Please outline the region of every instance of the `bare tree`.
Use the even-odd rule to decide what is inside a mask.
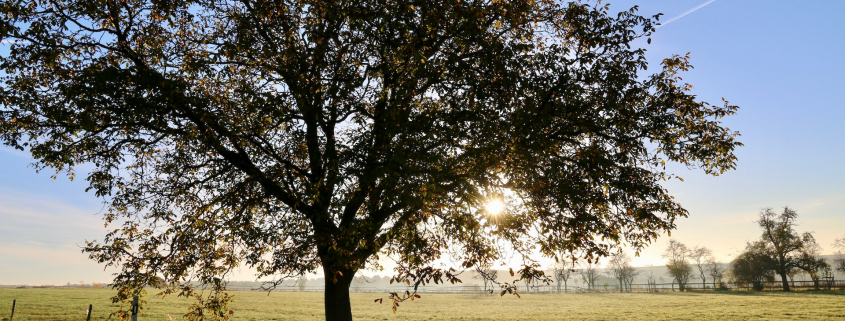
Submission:
[[[845,235],[844,237],[839,238],[834,242],[833,247],[837,249],[837,256],[834,260],[834,269],[841,272],[845,273]]]
[[[645,275],[647,279],[648,287],[648,292],[656,291],[656,283],[657,279],[654,274],[653,265],[650,264],[645,267],[647,271]]]
[[[689,261],[690,251],[687,246],[675,240],[670,240],[667,248],[663,253],[662,257],[667,260],[666,266],[668,270],[669,275],[673,277],[673,282],[677,283],[680,291],[684,291],[689,280],[692,275],[692,269]]]
[[[695,246],[689,253],[689,257],[692,262],[696,266],[699,273],[699,276],[702,282],[702,289],[705,288],[708,265],[708,261],[709,262],[714,260],[712,250],[708,248],[701,246]]]
[[[485,265],[483,266],[479,266],[475,269],[478,274],[477,278],[481,278],[483,283],[485,292],[494,290],[494,285],[498,283],[497,281],[498,275],[498,271],[494,270],[490,265]],[[487,289],[489,284],[489,290]]]
[[[596,281],[601,275],[598,265],[598,260],[592,261],[582,262],[578,270],[579,276],[580,274],[582,280],[586,285],[589,290],[594,290]]]
[[[636,276],[640,274],[640,271],[635,268],[632,268],[628,274],[626,276],[625,280],[624,280],[626,284],[628,292],[632,292],[632,284]]]
[[[727,270],[727,266],[715,260],[715,258],[711,258],[706,264],[708,273],[711,278],[714,289],[718,288],[717,287],[717,282],[721,284],[723,277],[725,271]]]
[[[564,287],[564,292],[568,292],[568,287],[567,282],[573,272],[575,272],[574,259],[569,261],[559,261],[552,265],[552,268],[557,287],[557,292],[560,293],[561,291],[561,283]]]
[[[308,280],[306,275],[303,273],[299,278],[297,281],[297,285],[299,289],[299,291],[304,291]]]
[[[619,288],[620,292],[624,292],[626,290],[630,291],[630,284],[638,272],[630,265],[631,259],[625,252],[620,250],[621,251],[611,257],[608,264],[608,268],[612,276],[616,278],[619,282]]]

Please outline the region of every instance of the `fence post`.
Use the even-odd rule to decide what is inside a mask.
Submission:
[[[92,310],[92,304],[89,304],[89,309],[88,307],[86,321],[90,321],[91,320]]]
[[[138,319],[138,311],[139,309],[138,304],[139,298],[136,294],[133,298],[131,312],[131,321],[137,321]]]
[[[14,299],[11,311],[10,321],[13,320],[16,306],[16,299]]]

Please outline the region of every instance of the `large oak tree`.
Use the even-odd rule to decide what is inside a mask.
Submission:
[[[149,285],[192,296],[198,283],[222,292],[230,271],[239,266],[254,268],[260,277],[290,277],[321,269],[325,276],[325,313],[328,320],[351,320],[348,286],[357,272],[388,255],[398,260],[397,279],[418,283],[455,279],[450,271],[432,267],[432,262],[448,252],[469,268],[494,262],[504,248],[526,255],[524,274],[532,273],[532,254],[577,253],[601,257],[623,243],[638,249],[674,227],[675,219],[688,214],[660,184],[674,175],[664,169],[667,160],[718,174],[735,167],[736,133],[721,125],[719,118],[733,114],[738,107],[699,102],[678,74],[690,68],[687,55],[668,58],[649,76],[643,50],[630,44],[653,33],[656,19],[635,15],[636,8],[610,16],[607,6],[592,3],[522,0],[354,0],[13,0],[0,3],[0,35],[5,47],[0,59],[0,141],[31,153],[39,168],[54,168],[73,177],[75,165],[91,164],[85,176],[92,190],[108,204],[105,220],[110,230],[103,241],[90,241],[84,250],[96,261],[121,269],[114,279],[121,300]],[[199,308],[225,318],[226,294],[205,296]],[[495,216],[483,210],[483,203],[495,197],[507,203],[507,212]]]

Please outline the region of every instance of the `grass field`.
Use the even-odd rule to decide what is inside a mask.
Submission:
[[[521,299],[508,295],[504,297],[470,294],[423,294],[422,298],[401,305],[397,313],[393,314],[388,304],[372,303],[375,298],[386,296],[375,293],[352,293],[353,314],[357,320],[555,320],[566,319],[589,320],[765,320],[788,319],[819,320],[845,319],[845,291],[825,292],[803,291],[791,293],[778,292],[656,293],[524,294]],[[45,289],[0,289],[0,320],[8,320],[13,298],[18,300],[14,321],[39,320],[83,320],[88,304],[93,304],[94,320],[103,320],[117,307],[108,300],[113,292],[107,289],[78,289],[49,288]],[[231,306],[235,312],[233,320],[323,320],[322,293],[275,292],[268,296],[266,292],[244,292],[234,292],[236,302]],[[180,320],[189,303],[186,299],[169,297],[165,299],[148,298],[149,304],[139,320],[168,320],[168,313],[176,320]]]

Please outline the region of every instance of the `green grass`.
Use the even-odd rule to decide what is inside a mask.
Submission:
[[[788,293],[781,292],[633,293],[629,294],[609,293],[569,294],[523,294],[522,298],[508,295],[504,297],[472,294],[422,294],[422,298],[412,302],[402,303],[397,313],[393,315],[389,304],[372,303],[375,298],[387,296],[376,293],[352,293],[353,314],[357,320],[554,320],[567,319],[590,320],[746,320],[753,319],[764,320],[783,319],[828,320],[845,318],[845,291],[823,292],[803,291]],[[83,320],[88,304],[94,304],[94,319],[103,320],[118,307],[108,300],[113,292],[107,289],[78,289],[48,288],[44,289],[0,289],[0,320],[7,320],[11,311],[12,299],[18,299],[15,321],[38,320]],[[236,302],[231,306],[235,312],[233,320],[323,320],[322,293],[274,292],[268,296],[266,292],[240,292],[233,292]],[[149,304],[139,320],[168,320],[167,315],[178,321],[190,303],[184,298],[169,297],[164,299],[147,298]]]

